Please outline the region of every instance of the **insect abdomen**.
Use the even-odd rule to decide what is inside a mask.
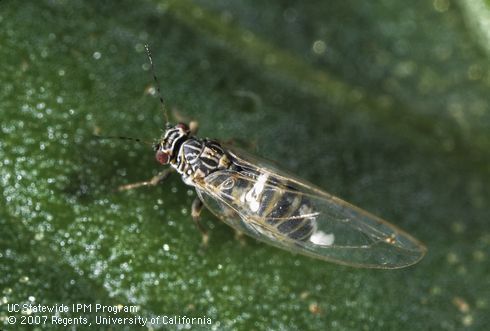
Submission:
[[[265,210],[269,207],[270,211],[264,216],[266,222],[274,226],[283,234],[287,235],[289,238],[303,241],[308,239],[315,230],[315,219],[304,217],[301,215],[311,214],[311,208],[307,199],[302,196],[294,195],[287,191],[266,191],[265,194],[271,194],[271,199],[270,203],[266,201],[261,202]]]
[[[228,179],[229,185],[222,185],[224,192],[235,205],[240,204],[240,209],[249,212],[246,216],[263,225],[268,228],[273,227],[278,232],[292,239],[303,241],[307,241],[316,229],[316,221],[314,216],[303,216],[313,214],[312,209],[307,198],[301,195],[296,194],[292,189],[288,189],[279,182],[271,185],[268,174],[253,174],[247,173],[247,178],[252,176],[255,177],[255,181],[243,180],[239,178]]]

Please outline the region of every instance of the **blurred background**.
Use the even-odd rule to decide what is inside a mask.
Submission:
[[[490,191],[490,60],[490,2],[482,0],[378,1],[188,1],[45,1],[1,1],[0,6],[0,99],[1,130],[0,149],[0,328],[9,329],[7,303],[137,305],[141,316],[175,315],[212,318],[212,325],[167,325],[166,329],[273,330],[303,329],[364,330],[479,330],[490,323],[489,203]],[[399,270],[364,270],[335,265],[291,254],[247,238],[244,245],[235,239],[233,231],[205,210],[203,220],[211,234],[209,249],[200,251],[200,235],[190,219],[190,205],[196,194],[175,175],[160,186],[116,193],[117,186],[148,179],[160,170],[150,146],[121,140],[95,141],[92,134],[127,136],[152,141],[161,135],[164,122],[143,45],[149,42],[167,107],[183,117],[200,121],[200,136],[225,140],[236,139],[257,155],[275,160],[280,166],[342,198],[395,223],[427,245],[429,254],[416,266]]]

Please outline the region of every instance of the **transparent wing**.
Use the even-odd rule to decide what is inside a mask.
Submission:
[[[215,172],[206,177],[204,181],[196,186],[198,194],[207,207],[217,216],[234,228],[256,239],[287,250],[325,260],[352,266],[375,268],[401,268],[418,262],[426,252],[425,246],[408,234],[389,223],[369,213],[302,181],[280,173],[259,161],[248,161],[231,152],[234,162],[239,166],[234,170],[224,170]],[[310,229],[308,235],[296,236],[284,229],[302,228]],[[289,208],[288,216],[274,217],[280,208]],[[278,223],[283,225],[282,232]]]

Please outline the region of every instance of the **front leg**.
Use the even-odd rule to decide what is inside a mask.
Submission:
[[[207,231],[203,225],[202,226],[200,215],[202,211],[203,205],[203,203],[198,196],[192,203],[191,215],[194,222],[196,226],[201,233],[202,237],[202,244],[204,248],[206,248],[208,244],[209,238],[208,232]]]
[[[168,168],[160,172],[149,180],[140,182],[123,185],[119,186],[117,190],[118,191],[124,191],[133,189],[144,186],[155,186],[168,177],[173,170],[173,168]]]
[[[186,116],[182,114],[176,109],[172,109],[172,114],[174,119],[179,122],[184,123],[188,123],[189,129],[191,133],[191,135],[196,135],[198,131],[199,127],[199,126],[198,122],[194,120],[190,120],[189,117]]]

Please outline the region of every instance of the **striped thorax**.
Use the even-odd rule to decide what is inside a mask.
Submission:
[[[168,128],[159,142],[155,146],[157,161],[164,165],[169,164],[181,175],[185,183],[194,187],[196,181],[202,181],[206,176],[215,171],[228,168],[230,164],[228,157],[224,150],[217,142],[206,139],[202,139],[192,136],[188,126],[182,123],[180,123],[175,126]]]

